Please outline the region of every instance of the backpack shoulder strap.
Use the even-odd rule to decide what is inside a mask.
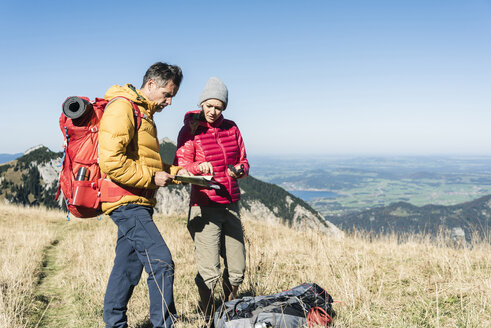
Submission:
[[[113,98],[107,103],[106,107],[111,103],[117,99],[124,99],[128,101],[132,106],[135,119],[135,130],[138,130],[141,125],[141,119],[145,117],[146,115],[142,113],[141,112],[137,104],[135,103],[131,100],[125,97],[121,96],[118,96]]]

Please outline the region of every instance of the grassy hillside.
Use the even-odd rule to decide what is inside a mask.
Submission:
[[[294,231],[285,226],[267,224],[255,221],[245,221],[247,252],[247,268],[246,279],[239,292],[248,295],[272,294],[307,281],[313,281],[323,287],[339,302],[333,305],[338,314],[334,327],[491,327],[491,245],[484,243],[475,243],[468,248],[451,247],[442,242],[432,244],[424,237],[409,237],[405,243],[398,243],[396,237],[369,240],[361,234],[335,240],[321,234]],[[64,213],[40,208],[29,209],[11,205],[0,205],[0,327],[68,327],[85,328],[104,327],[102,320],[102,307],[105,288],[113,260],[116,235],[116,228],[109,218],[66,221]],[[194,284],[195,264],[192,242],[186,228],[186,218],[156,216],[155,220],[171,250],[176,264],[175,292],[177,307],[181,320],[176,328],[199,327],[203,322],[196,310],[197,294]],[[148,300],[144,273],[129,305],[130,327],[148,327]]]

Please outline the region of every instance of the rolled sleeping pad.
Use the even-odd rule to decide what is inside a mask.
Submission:
[[[62,106],[62,109],[65,116],[73,120],[81,118],[84,114],[89,113],[92,109],[92,104],[88,101],[76,96],[73,96],[66,99]]]

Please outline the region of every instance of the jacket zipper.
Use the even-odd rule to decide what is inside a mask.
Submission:
[[[225,174],[227,178],[228,184],[228,190],[232,191],[231,178],[228,174],[227,169],[227,163],[228,165],[226,153],[224,148],[221,142],[220,138],[218,138],[218,135],[217,130],[215,127],[214,133],[217,143],[220,147],[224,156],[225,170]]]

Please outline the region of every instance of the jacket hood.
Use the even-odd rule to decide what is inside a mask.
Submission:
[[[108,101],[116,97],[124,97],[145,108],[146,108],[150,115],[152,115],[156,112],[157,104],[147,99],[140,90],[136,89],[133,85],[129,84],[123,85],[125,86],[114,85],[108,89],[104,97]]]

